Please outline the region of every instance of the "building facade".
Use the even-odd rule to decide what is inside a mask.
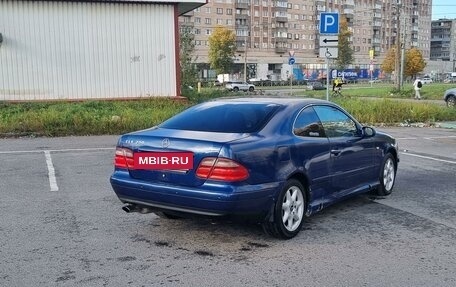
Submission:
[[[286,79],[292,74],[297,78],[309,76],[309,71],[324,68],[324,59],[319,58],[320,42],[319,26],[321,12],[338,12],[340,16],[347,19],[349,28],[352,33],[350,40],[354,53],[353,69],[360,71],[375,67],[376,75],[378,75],[381,62],[390,48],[404,46],[405,48],[416,47],[422,51],[425,59],[429,59],[430,55],[431,12],[432,0],[211,0],[209,3],[180,18],[181,25],[191,26],[195,34],[196,51],[195,55],[202,70],[208,70],[208,38],[214,28],[219,24],[235,31],[237,50],[233,72],[244,79],[242,66],[247,65],[249,69],[245,78],[255,78]],[[290,51],[294,54],[296,62],[293,66],[287,65]],[[203,72],[203,78],[212,76],[208,73]],[[373,60],[370,51],[375,51]]]
[[[456,19],[442,19],[438,20],[432,21],[431,32],[431,44],[430,59],[433,60],[449,61],[452,62],[456,61]]]
[[[207,0],[177,0],[131,1],[127,0],[109,1],[38,1],[0,0],[0,101],[63,100],[114,98],[132,98],[156,96],[180,96],[180,86],[178,54],[178,15],[205,4]]]

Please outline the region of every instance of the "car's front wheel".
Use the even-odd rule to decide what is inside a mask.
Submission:
[[[446,102],[447,102],[447,106],[450,107],[456,107],[456,96],[452,95],[450,96],[449,96]]]
[[[391,193],[393,189],[396,177],[396,173],[397,167],[396,169],[397,162],[394,156],[390,153],[388,153],[385,157],[382,164],[382,168],[380,172],[380,184],[378,188],[377,189],[377,194],[382,196],[391,194]]]
[[[278,197],[274,207],[274,213],[271,219],[266,220],[263,224],[263,228],[266,233],[278,238],[289,239],[297,235],[302,228],[304,220],[306,204],[305,189],[303,185],[297,180],[291,178],[285,185]]]
[[[249,91],[252,92],[254,91],[254,87],[249,87]]]
[[[234,87],[233,90],[234,92],[238,92],[239,90],[239,88],[238,87]]]

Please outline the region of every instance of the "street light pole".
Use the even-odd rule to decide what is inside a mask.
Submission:
[[[245,38],[244,45],[245,49],[244,54],[244,82],[247,82],[247,35]]]

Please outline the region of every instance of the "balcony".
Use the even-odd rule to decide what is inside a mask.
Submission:
[[[236,20],[244,20],[246,21],[250,19],[250,16],[247,14],[236,14],[235,17]]]
[[[276,22],[279,22],[284,23],[288,22],[288,17],[284,16],[276,16],[275,18]]]
[[[184,21],[186,22],[179,22],[179,25],[183,28],[193,28],[194,26],[194,22]]]
[[[288,50],[288,48],[286,47],[282,47],[276,46],[275,48],[275,52],[278,53],[282,54],[287,52]]]
[[[240,9],[250,9],[250,1],[248,0],[236,0],[235,4],[235,8]]]

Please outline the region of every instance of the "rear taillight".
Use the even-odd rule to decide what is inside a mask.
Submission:
[[[114,164],[116,168],[134,169],[134,155],[132,150],[125,148],[116,147]]]
[[[247,179],[249,176],[248,170],[243,166],[236,162],[230,159],[222,158],[209,157],[203,159],[200,164],[196,172],[196,176],[204,179],[208,179],[222,181],[241,181]]]

